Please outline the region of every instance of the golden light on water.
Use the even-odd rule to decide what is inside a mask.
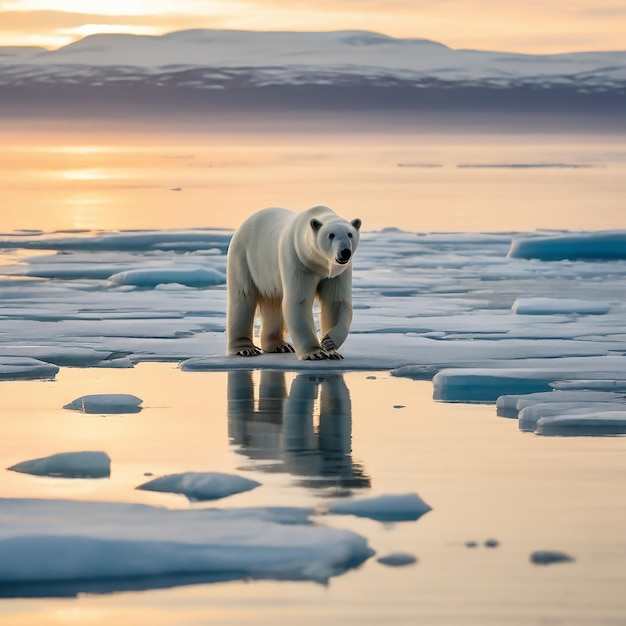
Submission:
[[[111,179],[120,177],[120,175],[112,170],[93,168],[78,168],[76,169],[69,169],[54,173],[60,178],[70,181],[87,181]]]

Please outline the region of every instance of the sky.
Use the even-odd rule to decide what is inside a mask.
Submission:
[[[455,48],[513,51],[533,54],[569,52],[587,50],[626,50],[626,0],[146,0],[0,0],[0,45],[34,45],[54,49],[68,44],[87,35],[101,32],[152,35],[193,28],[264,30],[336,30],[353,29],[374,31],[397,37],[414,37],[434,40]]]

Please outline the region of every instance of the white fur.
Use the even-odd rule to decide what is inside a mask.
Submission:
[[[261,314],[261,349],[266,352],[292,352],[294,347],[299,359],[342,358],[337,349],[347,337],[352,317],[352,256],[358,245],[360,220],[347,221],[326,207],[318,206],[298,214],[281,208],[264,209],[252,215],[237,229],[230,243],[227,265],[228,304],[227,317],[227,350],[230,355],[253,356],[261,352],[252,341],[254,316],[258,306]],[[313,319],[312,307],[316,297],[320,300],[322,340],[318,340]],[[293,347],[284,340],[285,329],[289,332]]]

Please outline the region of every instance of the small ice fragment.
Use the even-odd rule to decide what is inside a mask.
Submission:
[[[432,509],[416,494],[392,495],[388,494],[370,498],[350,499],[334,502],[328,509],[330,513],[339,514],[348,514],[386,522],[399,521],[415,521]]]
[[[247,478],[229,474],[214,472],[197,473],[193,472],[187,472],[162,476],[141,485],[137,489],[151,491],[173,493],[185,495],[189,500],[196,501],[214,500],[250,490],[258,487],[261,483]]]
[[[118,414],[129,413],[136,413],[142,410],[141,404],[143,400],[131,394],[94,394],[80,397],[65,405],[63,409],[74,410],[89,414],[100,413]]]
[[[497,548],[499,545],[499,541],[495,539],[488,539],[484,542],[484,546],[490,548]]]
[[[75,452],[61,453],[41,458],[25,461],[12,466],[7,469],[17,472],[40,476],[71,478],[102,478],[110,476],[110,457],[104,452],[84,451],[86,452]]]
[[[479,545],[478,544],[477,542],[473,540],[470,540],[465,542],[465,546],[468,548],[475,548]]]
[[[366,380],[375,380],[378,378],[375,376],[368,376],[367,375]]]
[[[379,558],[376,560],[380,563],[384,565],[398,567],[413,564],[417,562],[417,558],[413,555],[409,553],[399,552],[395,552]]]
[[[533,564],[546,565],[556,563],[572,562],[576,560],[571,556],[563,552],[547,550],[542,550],[531,553],[530,560]]]
[[[395,409],[398,409],[405,408],[405,405],[393,405],[394,410]]]

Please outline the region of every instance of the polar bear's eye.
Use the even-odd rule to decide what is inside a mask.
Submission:
[[[348,233],[348,238],[352,239],[353,237],[352,233]]]
[[[335,234],[334,233],[330,233],[329,235],[329,239],[331,239],[331,240],[335,238]]]

